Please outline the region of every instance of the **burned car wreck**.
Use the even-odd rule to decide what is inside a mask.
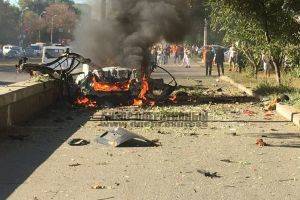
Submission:
[[[131,105],[140,106],[146,105],[151,106],[167,102],[173,99],[169,97],[177,87],[177,83],[174,77],[166,70],[159,66],[149,66],[150,70],[144,70],[144,68],[139,71],[135,69],[115,66],[111,67],[99,67],[91,62],[92,61],[78,54],[67,51],[67,52],[62,55],[52,62],[48,63],[40,64],[29,63],[27,58],[20,59],[19,63],[16,67],[18,71],[24,71],[33,75],[37,74],[46,75],[60,82],[62,94],[65,97],[73,104],[89,107],[104,107],[127,106]],[[163,79],[152,79],[150,75],[159,69],[169,75],[170,83],[166,84]],[[144,72],[146,71],[151,71],[148,73]]]

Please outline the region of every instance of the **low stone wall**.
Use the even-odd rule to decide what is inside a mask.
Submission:
[[[34,115],[40,112],[47,107],[56,102],[59,94],[59,84],[55,81],[38,82],[32,81],[27,81],[25,82],[21,82],[4,87],[0,87],[0,130],[4,129],[29,119]]]
[[[283,105],[285,104],[278,103],[276,106],[276,111],[281,115],[292,122],[296,125],[300,127],[300,110],[288,105]]]

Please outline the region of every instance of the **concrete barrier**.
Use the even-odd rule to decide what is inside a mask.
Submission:
[[[279,103],[276,105],[276,109],[277,113],[278,113],[284,117],[288,120],[292,122],[296,125],[300,127],[300,110],[288,105],[284,105],[284,104]]]
[[[27,120],[45,108],[52,104],[57,100],[59,93],[59,87],[58,82],[54,81],[39,82],[29,81],[21,82],[4,87],[0,87],[0,130],[4,129],[16,124]]]
[[[262,99],[263,97],[257,94],[252,90],[248,88],[243,85],[236,82],[234,80],[227,76],[221,76],[220,79],[222,81],[227,82],[234,86],[240,90],[246,93],[250,96],[254,97],[258,99]]]

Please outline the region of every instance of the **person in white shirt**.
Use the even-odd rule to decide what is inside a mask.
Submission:
[[[264,52],[262,52],[262,56],[261,57],[263,64],[264,73],[266,78],[270,77],[271,67],[270,57]]]
[[[236,61],[237,53],[234,46],[232,45],[229,50],[229,67],[230,65],[229,71],[234,71],[236,68]]]
[[[190,64],[189,55],[190,57],[190,52],[186,47],[184,50],[183,64],[186,68],[190,68],[191,67]]]

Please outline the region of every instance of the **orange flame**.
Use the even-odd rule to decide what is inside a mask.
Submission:
[[[170,96],[169,99],[171,101],[174,103],[177,103],[177,96],[175,94],[174,96]]]
[[[113,84],[109,83],[105,83],[97,82],[95,78],[95,76],[92,81],[92,86],[96,92],[115,92],[128,91],[130,87],[130,81],[129,81],[122,83],[115,83]]]
[[[95,108],[96,106],[96,102],[94,101],[89,100],[87,97],[79,97],[75,102],[76,106],[77,105],[88,107]]]
[[[137,106],[141,106],[145,103],[151,105],[149,106],[154,106],[156,102],[148,100],[146,96],[150,89],[149,90],[149,86],[148,79],[144,76],[142,80],[142,88],[140,93],[137,99],[134,99],[134,101],[133,105]]]

